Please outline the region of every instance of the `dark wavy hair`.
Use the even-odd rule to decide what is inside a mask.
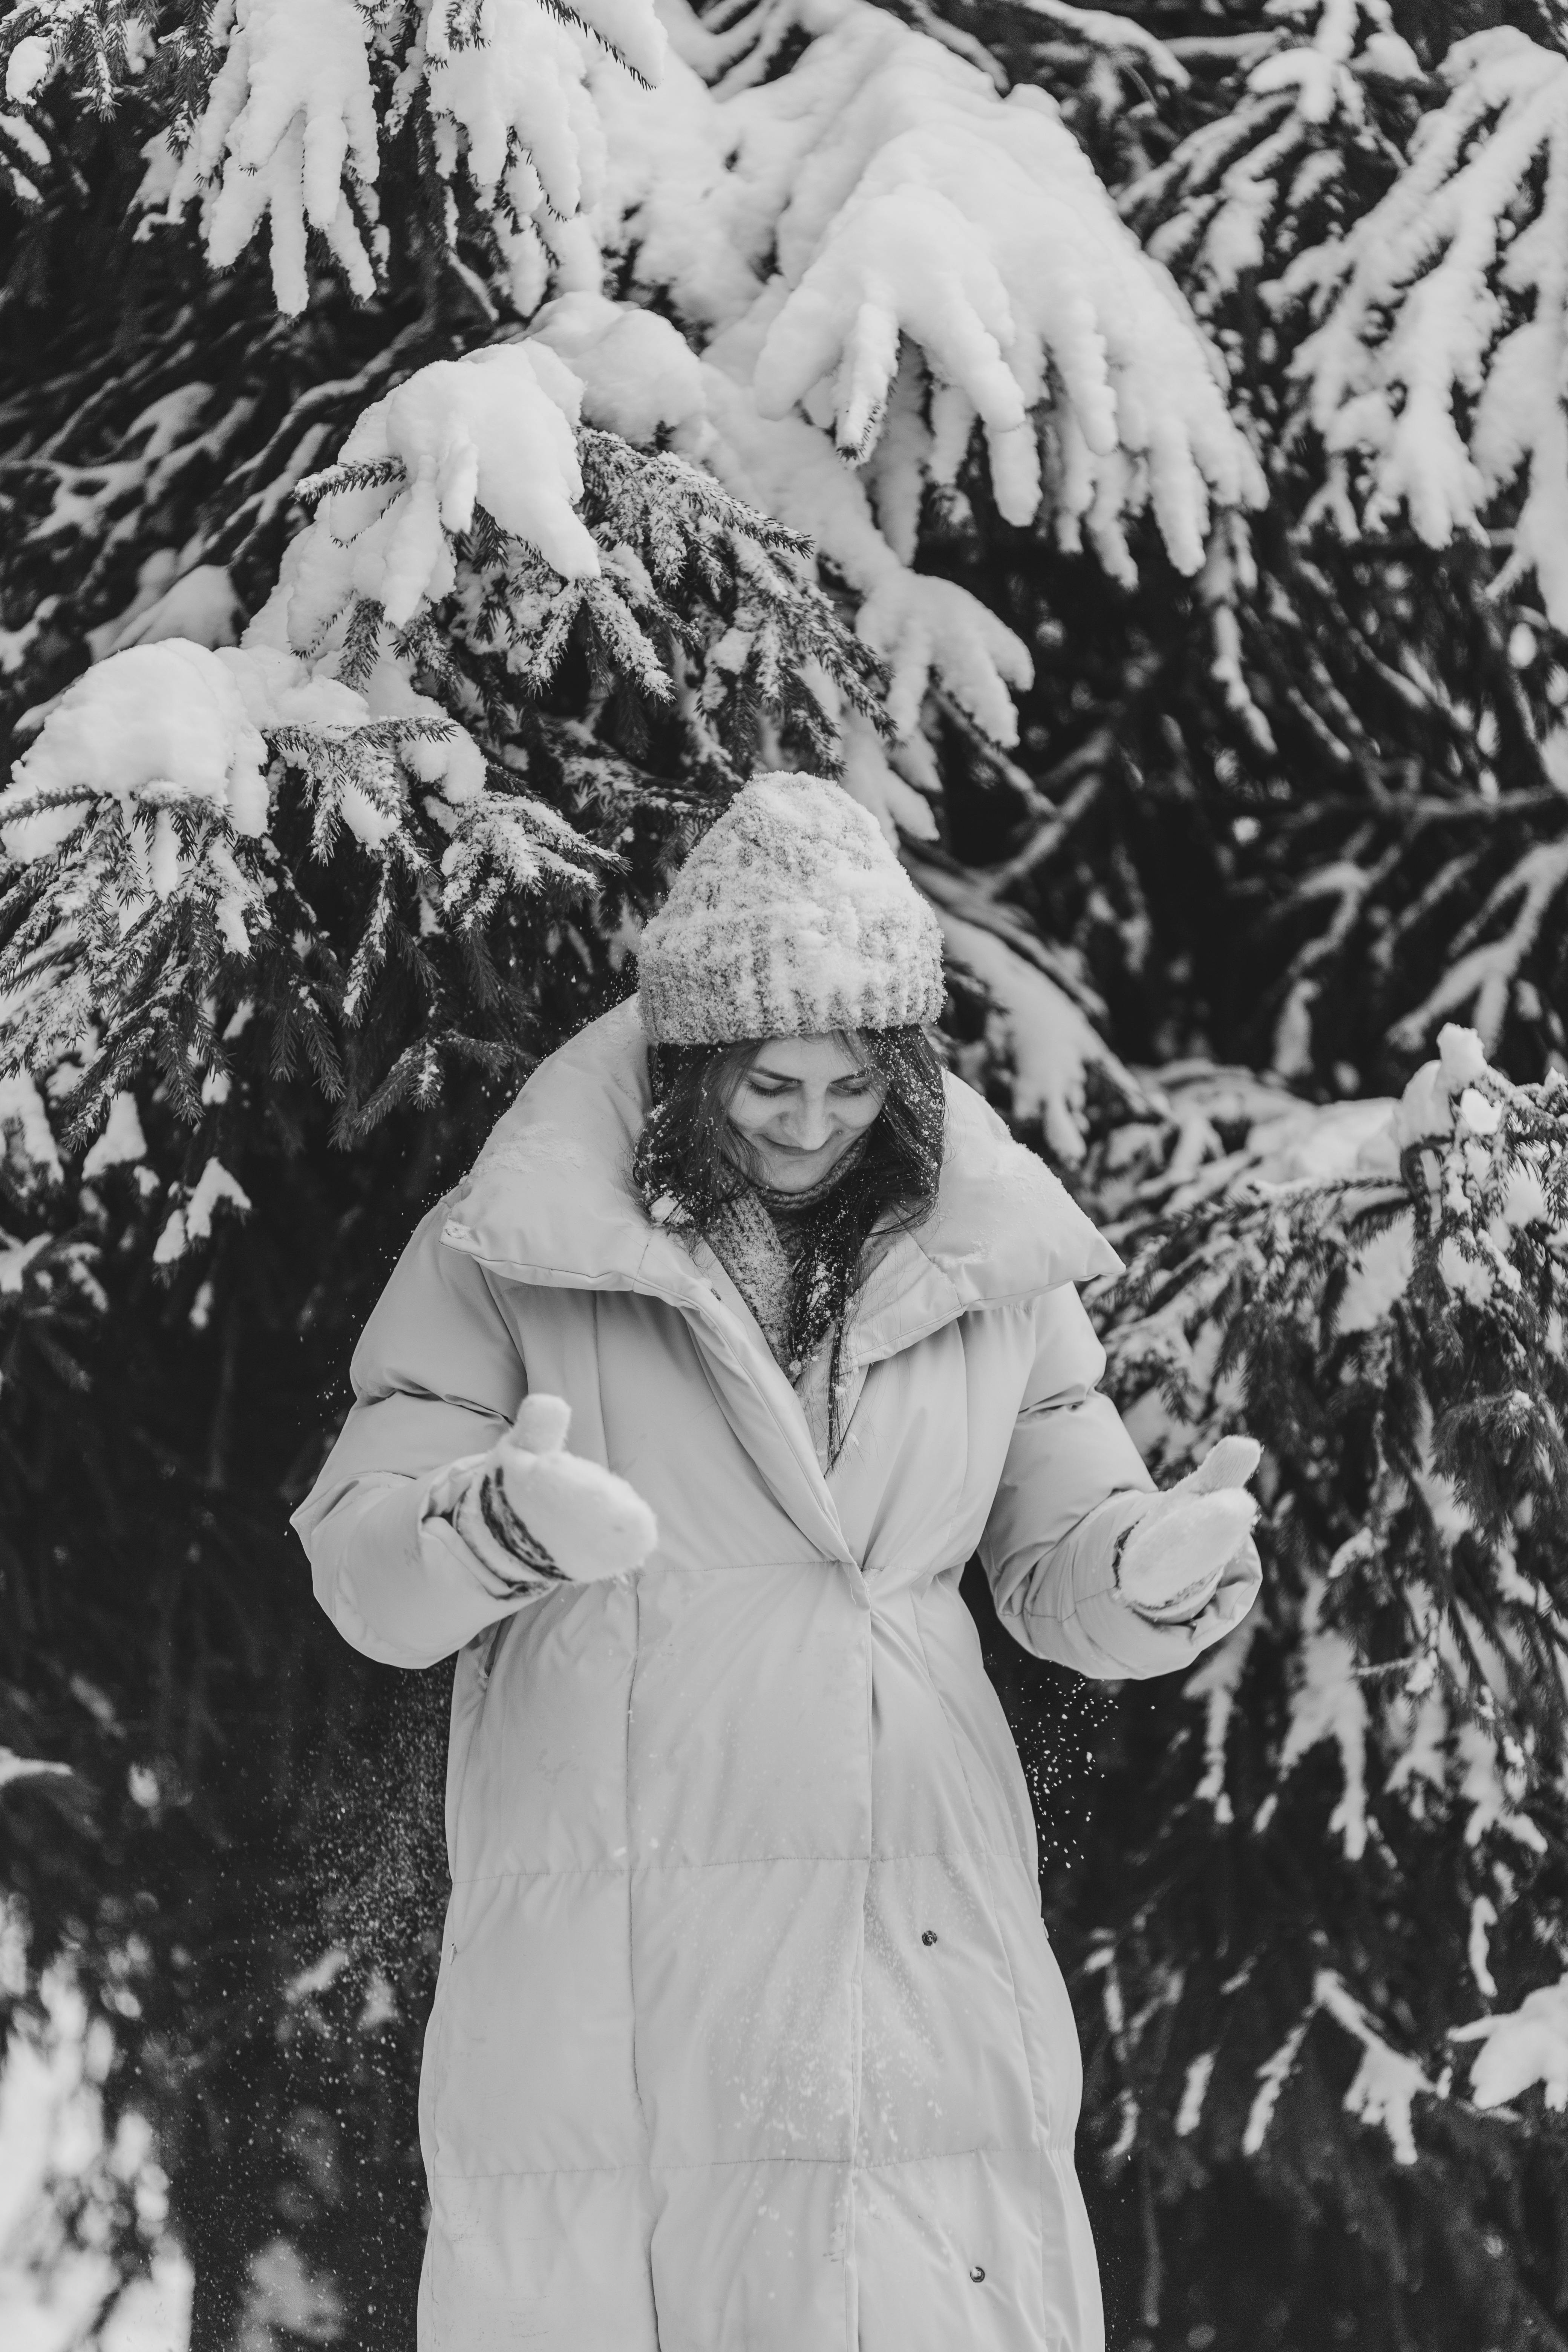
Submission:
[[[858,1153],[825,1198],[795,1220],[789,1355],[801,1364],[830,1332],[834,1336],[829,1393],[830,1453],[837,1453],[839,1361],[845,1327],[862,1278],[866,1244],[879,1224],[907,1231],[921,1223],[935,1207],[942,1158],[945,1114],[942,1064],[924,1027],[837,1033],[860,1067],[875,1070],[886,1085],[883,1103]],[[788,1198],[769,1194],[746,1140],[730,1123],[731,1106],[741,1079],[768,1040],[720,1045],[648,1046],[653,1105],[634,1153],[633,1180],[650,1215],[706,1238],[728,1202],[747,1186],[787,1210]]]

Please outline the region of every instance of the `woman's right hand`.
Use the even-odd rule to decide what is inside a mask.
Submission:
[[[454,1466],[431,1497],[431,1506],[488,1564],[515,1581],[591,1580],[631,1572],[642,1565],[658,1542],[657,1522],[651,1509],[628,1483],[604,1466],[564,1451],[571,1410],[563,1399],[544,1393],[526,1397],[512,1427],[486,1455]]]

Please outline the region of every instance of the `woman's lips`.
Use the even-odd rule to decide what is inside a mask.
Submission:
[[[773,1143],[767,1147],[775,1155],[795,1160],[805,1161],[820,1160],[829,1153],[832,1146],[828,1145],[808,1149]]]

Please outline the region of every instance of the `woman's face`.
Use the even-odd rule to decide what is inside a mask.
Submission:
[[[730,1122],[750,1147],[763,1184],[781,1192],[805,1192],[826,1179],[851,1143],[876,1119],[886,1093],[885,1082],[874,1069],[863,1066],[846,1044],[833,1034],[775,1039],[763,1044],[739,1081],[730,1107]]]

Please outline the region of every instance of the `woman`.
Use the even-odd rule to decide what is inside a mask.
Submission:
[[[532,2344],[601,2352],[1092,2352],[1103,2342],[1094,2255],[1071,2158],[1081,2078],[1072,2014],[1041,1924],[1030,1801],[958,1581],[977,1549],[1004,1622],[1026,1647],[1098,1676],[1181,1669],[1246,1612],[1258,1581],[1244,1483],[1257,1449],[1229,1439],[1182,1496],[1158,1497],[1098,1378],[1104,1361],[1073,1285],[1118,1261],[1052,1178],[968,1088],[943,1077],[924,1033],[943,1000],[938,929],[871,819],[833,784],[780,774],[750,783],[694,851],[641,948],[639,992],[537,1070],[460,1188],[416,1232],[355,1353],[355,1407],[298,1524],[327,1612],[373,1658],[419,1667],[457,1651],[447,1821],[454,1885],[421,2087],[432,2215],[420,2302],[421,2352]]]

